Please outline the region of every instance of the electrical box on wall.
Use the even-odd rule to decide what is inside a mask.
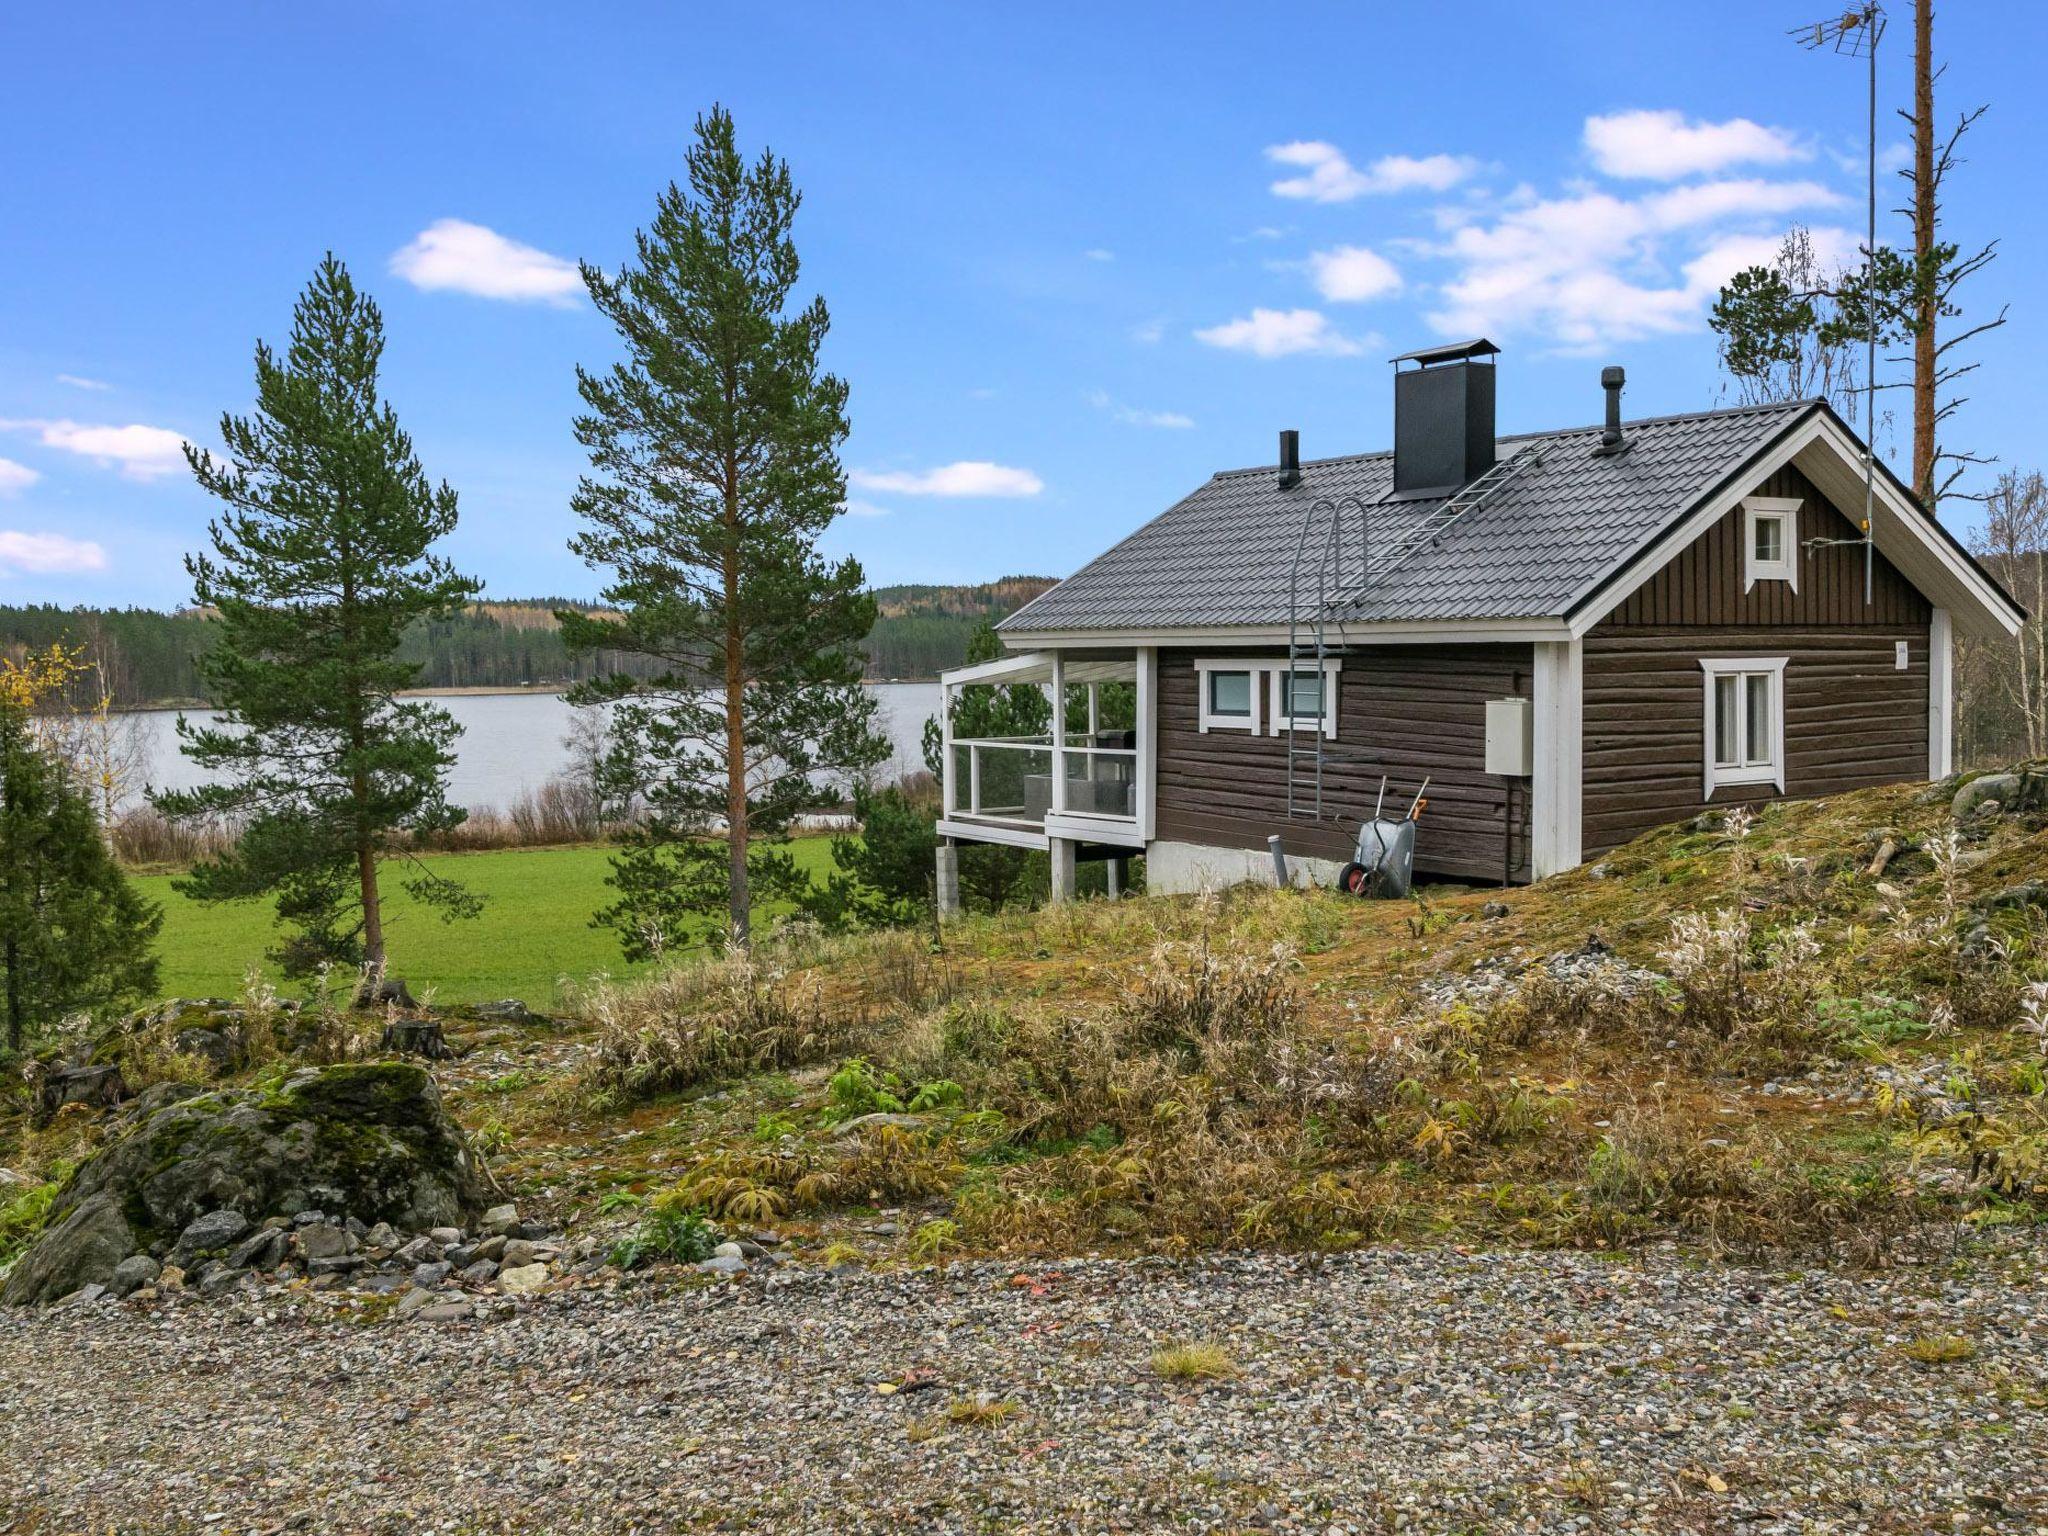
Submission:
[[[1533,773],[1533,705],[1526,697],[1487,701],[1486,709],[1485,770],[1489,775],[1527,777]]]

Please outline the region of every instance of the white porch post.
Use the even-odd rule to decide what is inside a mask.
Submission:
[[[1580,639],[1540,642],[1534,643],[1534,755],[1531,802],[1532,873],[1538,879],[1575,867],[1582,857],[1583,725],[1583,651]]]
[[[1953,707],[1953,628],[1949,610],[1935,607],[1932,612],[1930,631],[1928,711],[1929,777],[1933,781],[1945,778],[1953,771],[1954,734]]]
[[[953,745],[953,711],[954,685],[942,682],[941,693],[942,758],[941,767],[942,805],[949,816],[958,810],[958,800]]]
[[[1136,806],[1138,836],[1148,844],[1154,836],[1156,777],[1157,650],[1153,647],[1138,647],[1135,652]]]
[[[1052,672],[1051,787],[1050,803],[1053,814],[1064,814],[1067,808],[1065,742],[1065,663],[1063,654],[1055,649],[1051,661]]]

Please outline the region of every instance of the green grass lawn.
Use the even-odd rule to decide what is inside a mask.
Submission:
[[[515,997],[540,1010],[558,1001],[558,977],[584,978],[599,971],[626,976],[638,969],[623,962],[615,933],[590,926],[591,915],[615,896],[606,884],[609,850],[599,845],[433,855],[433,867],[487,898],[480,918],[447,923],[412,899],[398,882],[404,866],[390,864],[382,886],[391,974],[404,977],[417,996],[430,987],[441,1002],[475,1002]],[[136,888],[165,907],[160,946],[162,994],[167,997],[238,996],[250,966],[260,964],[274,982],[279,973],[263,956],[278,940],[270,902],[196,903],[172,890],[170,874],[134,875]],[[832,867],[829,837],[806,837],[791,844],[800,866],[820,877]],[[280,986],[287,997],[298,989]]]

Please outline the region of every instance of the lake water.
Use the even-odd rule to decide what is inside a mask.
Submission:
[[[524,792],[537,788],[567,763],[564,741],[575,711],[559,694],[519,693],[454,696],[436,699],[464,729],[456,745],[457,759],[450,776],[450,801],[471,809],[505,809]],[[925,721],[938,712],[940,692],[938,683],[887,683],[869,685],[878,702],[877,726],[892,744],[893,760],[882,765],[878,775],[887,778],[922,769],[922,732]],[[180,752],[174,726],[179,710],[140,711],[150,756],[140,778],[158,789],[190,788],[205,779]],[[188,713],[210,719],[203,710]]]

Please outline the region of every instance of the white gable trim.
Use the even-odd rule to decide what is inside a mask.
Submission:
[[[1569,622],[1574,637],[1583,637],[1655,574],[1750,495],[1763,478],[1789,463],[1797,466],[1827,498],[1851,517],[1863,501],[1864,472],[1861,448],[1825,409],[1818,408],[1797,427],[1785,434],[1739,476],[1620,569]],[[1955,625],[1965,633],[1988,639],[2017,635],[2025,616],[1957,549],[1933,527],[1886,473],[1875,477],[1875,547],[1934,605],[1948,610]]]

